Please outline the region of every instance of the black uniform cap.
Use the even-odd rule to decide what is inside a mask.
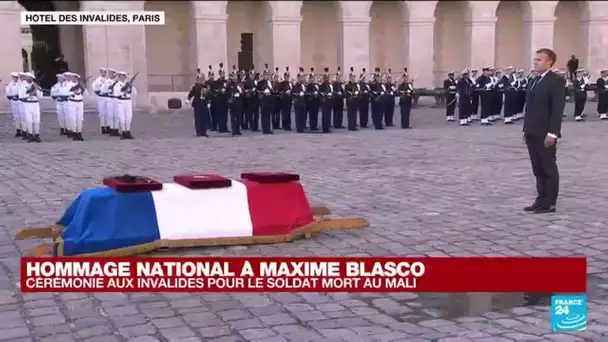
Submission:
[[[408,68],[406,66],[404,69],[405,74],[406,73],[408,72]]]
[[[329,72],[329,68],[327,67],[326,68],[325,66],[324,71],[326,74]]]
[[[220,71],[223,67],[223,63],[219,63],[219,65]]]

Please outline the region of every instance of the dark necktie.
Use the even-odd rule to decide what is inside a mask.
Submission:
[[[530,89],[533,89],[540,80],[541,80],[542,76],[538,76],[536,77],[535,77],[533,81],[532,86]]]

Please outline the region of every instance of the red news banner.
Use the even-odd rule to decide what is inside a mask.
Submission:
[[[21,266],[21,291],[26,292],[531,292],[586,293],[586,258],[351,258],[225,258],[202,257],[198,258],[23,258]]]

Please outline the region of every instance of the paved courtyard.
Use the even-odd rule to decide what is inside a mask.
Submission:
[[[249,133],[240,138],[216,137],[205,139],[193,137],[191,112],[146,114],[137,112],[131,141],[120,141],[99,135],[95,115],[86,115],[85,142],[72,142],[58,136],[53,114],[43,114],[43,144],[29,144],[14,138],[9,114],[0,115],[0,341],[112,342],[197,341],[349,341],[452,341],[608,341],[608,211],[608,159],[606,149],[608,122],[600,122],[589,105],[589,122],[573,123],[569,104],[558,153],[562,188],[557,213],[545,215],[526,214],[520,209],[533,201],[533,181],[525,147],[521,142],[521,124],[461,128],[445,122],[443,110],[427,108],[415,109],[412,130],[389,129],[384,131],[337,132],[332,135],[280,133],[270,136]],[[355,256],[493,256],[547,256],[586,255],[589,259],[589,324],[586,332],[571,335],[551,333],[546,297],[520,294],[319,294],[21,294],[18,289],[19,257],[40,241],[14,243],[11,238],[20,227],[53,223],[78,192],[88,187],[99,186],[104,176],[127,173],[144,175],[167,181],[176,173],[211,172],[237,177],[242,170],[284,170],[300,173],[312,203],[329,205],[339,216],[363,216],[372,223],[369,229],[324,233],[317,238],[276,245],[185,250],[180,255]]]

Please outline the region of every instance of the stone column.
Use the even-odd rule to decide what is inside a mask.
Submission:
[[[486,66],[490,66],[495,64],[495,48],[496,24],[497,20],[496,13],[499,1],[469,1],[469,11],[467,17],[467,24],[469,51],[468,68],[476,68],[480,69]]]
[[[279,66],[281,74],[285,71],[285,67],[289,67],[292,78],[297,74],[299,66],[301,65],[301,23],[302,19],[301,14],[302,1],[271,1],[269,3],[271,10],[269,24],[271,39],[271,53],[270,64],[273,69]]]
[[[229,68],[227,65],[228,60],[227,55],[227,12],[226,14],[227,1],[193,1],[192,4],[196,30],[197,60],[197,67],[203,70],[208,70],[208,65],[212,65],[214,70],[217,70],[219,63],[224,63],[224,69]]]
[[[528,68],[531,68],[533,59],[536,51],[541,48],[553,48],[555,16],[555,11],[558,1],[529,1],[525,15],[524,23],[525,29],[525,56],[524,60],[528,63]]]
[[[415,79],[414,84],[415,88],[432,88],[434,85],[434,51],[435,21],[434,13],[438,1],[427,1],[423,2],[407,1],[405,4],[405,12],[403,16],[405,21],[404,26],[406,41],[406,50],[408,74]]]
[[[586,1],[586,4],[580,4],[588,7],[583,12],[586,14],[582,21],[584,36],[584,55],[579,57],[581,66],[586,68],[592,73],[593,83],[599,77],[601,69],[608,68],[608,2],[596,1]],[[567,60],[571,56],[557,56],[562,62]]]
[[[10,72],[16,72],[23,71],[23,64],[21,52],[22,45],[20,29],[21,25],[20,20],[20,14],[21,8],[17,1],[5,1],[0,3],[0,32],[2,32],[2,45],[4,53],[0,56],[0,79],[4,79],[3,85],[0,90],[1,93],[4,93],[6,84],[10,78]]]
[[[349,67],[354,67],[356,74],[361,73],[363,68],[366,68],[367,73],[372,72],[374,66],[370,66],[370,46],[369,42],[370,36],[370,24],[371,20],[370,13],[370,8],[373,1],[362,1],[356,2],[340,1],[340,13],[338,19],[340,26],[339,30],[338,49],[338,64],[342,69],[344,73],[348,73]]]

